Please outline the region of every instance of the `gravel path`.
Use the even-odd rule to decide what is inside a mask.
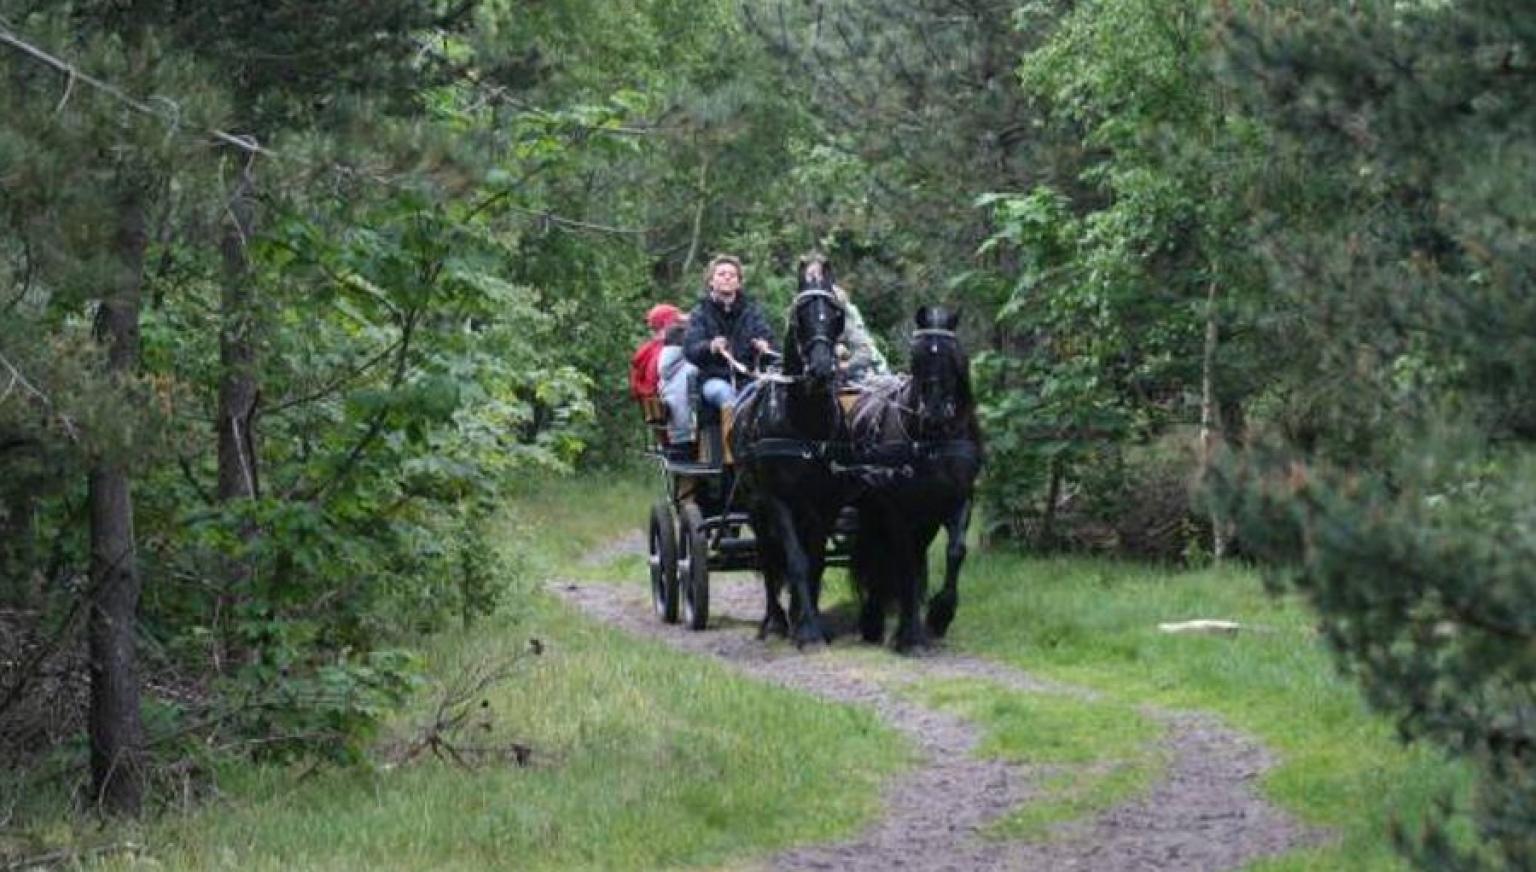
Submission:
[[[711,626],[704,633],[661,624],[651,609],[648,588],[638,585],[552,583],[551,591],[590,615],[634,634],[658,639],[678,649],[715,657],[755,678],[829,699],[869,706],[918,748],[919,764],[891,780],[883,789],[884,816],[849,841],[797,848],[768,859],[761,868],[791,870],[1089,870],[1107,872],[1138,870],[1223,870],[1320,841],[1325,835],[1301,825],[1259,795],[1256,780],[1276,762],[1257,742],[1204,714],[1148,708],[1143,713],[1165,724],[1162,752],[1168,763],[1162,779],[1149,792],[1091,818],[1064,824],[1045,841],[1005,841],[980,835],[984,826],[1039,795],[1044,776],[1060,771],[977,758],[972,752],[983,734],[976,725],[957,716],[918,705],[892,690],[906,682],[945,677],[979,678],[1023,691],[1093,696],[1090,691],[1040,680],[1019,670],[940,649],[916,658],[848,656],[853,649],[867,650],[851,626],[838,627],[838,641],[828,648],[802,652],[783,642],[761,643],[754,635],[762,611],[761,584],[749,575],[711,576]],[[645,543],[627,540],[620,547],[602,549],[608,559]]]

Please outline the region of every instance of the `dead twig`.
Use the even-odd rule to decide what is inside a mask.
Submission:
[[[77,444],[80,442],[80,437],[72,419],[57,411],[51,399],[28,380],[18,367],[3,355],[0,355],[0,363],[8,372],[11,378],[11,384],[7,387],[6,396],[18,384],[30,395],[40,402],[47,412],[61,423],[69,440]]]
[[[540,656],[544,647],[540,640],[531,639],[527,653],[498,662],[481,662],[470,667],[441,689],[430,719],[417,731],[416,736],[395,755],[400,762],[410,762],[427,753],[444,762],[450,762],[468,771],[474,771],[476,762],[488,759],[508,760],[519,766],[531,765],[533,748],[514,741],[503,745],[467,745],[459,736],[472,731],[488,733],[493,729],[493,714],[489,700],[483,696],[487,690],[511,677],[528,656]]]
[[[18,872],[80,865],[83,861],[113,854],[137,851],[141,846],[131,840],[105,845],[83,848],[64,848],[36,855],[3,860],[4,865],[0,867],[0,872]]]

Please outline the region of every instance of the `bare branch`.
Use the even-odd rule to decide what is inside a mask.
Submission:
[[[19,385],[29,394],[41,403],[50,415],[61,423],[69,439],[77,445],[80,441],[79,435],[73,421],[66,415],[57,412],[54,404],[48,396],[33,385],[15,365],[2,354],[0,354],[0,366],[7,370],[12,380],[12,386]],[[11,393],[8,387],[7,396]]]
[[[154,117],[175,128],[180,125],[180,107],[165,97],[156,98],[173,107],[169,115],[147,102],[134,98],[116,86],[87,74],[70,64],[21,39],[8,29],[0,28],[0,43],[10,47],[69,76],[69,83],[64,96],[54,111],[62,110],[77,79],[141,113]],[[244,150],[271,156],[276,155],[245,138],[237,136],[218,129],[209,129],[208,133],[214,138]]]

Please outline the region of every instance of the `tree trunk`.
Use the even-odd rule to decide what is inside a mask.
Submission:
[[[253,180],[248,163],[242,172],[231,197],[221,245],[224,268],[224,281],[221,298],[222,320],[220,351],[222,373],[217,417],[218,473],[217,496],[220,502],[255,498],[258,493],[258,471],[253,439],[253,419],[257,404],[257,385],[255,371],[254,314],[249,285],[249,265],[246,246],[254,227]]]
[[[88,640],[91,685],[89,719],[90,754],[95,803],[112,814],[138,814],[142,804],[144,780],[144,742],[136,658],[136,622],[141,583],[136,562],[132,499],[127,460],[110,452],[94,461],[88,477],[91,554],[91,583]],[[148,234],[143,190],[130,183],[118,204],[118,224],[115,241],[118,273],[98,313],[99,332],[107,345],[108,367],[122,387],[138,364],[141,293]]]
[[[1243,399],[1231,397],[1220,397],[1218,403],[1218,419],[1221,425],[1223,443],[1234,450],[1241,450],[1247,445],[1246,416]]]
[[[259,470],[254,442],[258,394],[254,337],[255,309],[251,294],[247,245],[254,228],[254,184],[251,161],[242,154],[243,167],[230,199],[220,247],[224,268],[221,308],[220,361],[222,370],[215,423],[218,461],[217,500],[222,504],[253,499],[259,494]],[[230,635],[235,604],[247,596],[254,579],[254,567],[246,554],[235,555],[227,566],[215,624],[225,628],[216,668],[222,668],[224,659],[240,659],[240,645]],[[256,537],[256,530],[248,522],[239,530],[240,539],[248,544]]]
[[[1055,521],[1064,473],[1064,466],[1059,456],[1053,456],[1049,463],[1049,481],[1040,534],[1040,544],[1043,549],[1055,551],[1056,543]]]
[[[690,273],[697,258],[701,242],[703,217],[708,204],[708,179],[709,157],[705,155],[700,165],[698,182],[697,199],[694,212],[689,247],[681,270],[685,283],[691,281]]]
[[[1208,290],[1206,324],[1202,362],[1202,384],[1201,417],[1199,436],[1199,479],[1202,483],[1206,480],[1215,451],[1221,439],[1221,420],[1214,382],[1214,361],[1218,343],[1217,302],[1217,283],[1212,280]],[[1228,533],[1224,519],[1213,509],[1211,515],[1213,556],[1218,562],[1227,555]]]

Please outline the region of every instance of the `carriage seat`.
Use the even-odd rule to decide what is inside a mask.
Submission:
[[[654,452],[665,453],[670,444],[668,408],[660,395],[652,394],[637,398],[637,405],[648,434],[648,448]]]
[[[667,407],[659,395],[652,394],[638,398],[637,403],[641,412],[644,423],[651,428],[661,427],[664,431],[668,421]]]

